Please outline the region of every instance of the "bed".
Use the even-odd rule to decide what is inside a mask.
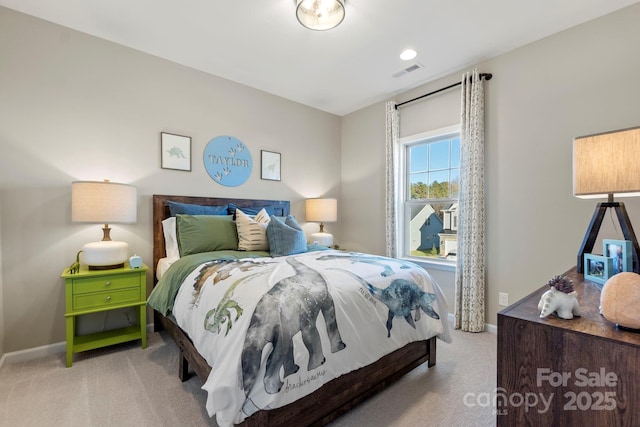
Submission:
[[[438,286],[423,270],[413,271],[414,264],[369,255],[311,247],[287,256],[273,256],[269,252],[247,251],[251,256],[224,251],[190,254],[167,266],[166,224],[176,204],[234,208],[253,213],[267,207],[270,212],[270,237],[284,225],[292,226],[295,234],[297,224],[290,214],[289,201],[153,195],[153,247],[154,289],[148,301],[154,309],[155,330],[166,330],[180,350],[178,376],[184,382],[193,372],[200,378],[209,394],[207,409],[221,426],[236,423],[247,426],[324,425],[386,387],[414,368],[426,362],[430,368],[436,364],[436,339],[450,342],[444,298]],[[250,352],[250,339],[257,341],[254,325],[274,309],[260,309],[273,292],[291,281],[291,272],[303,269],[320,273],[322,280],[334,275],[340,283],[323,285],[324,301],[286,303],[291,306],[318,307],[310,322],[312,330],[289,331],[289,340],[282,339],[289,323],[278,323],[278,337]],[[372,268],[389,284],[400,284],[393,274],[404,274],[403,268],[415,275],[424,273],[430,289],[418,290],[422,306],[409,307],[409,314],[403,318],[380,302],[382,297],[365,271]],[[371,322],[371,332],[363,329],[352,333],[347,326],[357,321],[345,317],[347,311],[356,313],[355,317],[370,316],[369,311],[355,310],[347,305],[352,298],[388,314],[388,318]],[[379,351],[383,354],[373,360],[345,362],[349,351],[357,353],[356,348],[362,348],[358,357],[369,358]],[[164,292],[173,307],[159,306],[156,295]],[[237,399],[245,399],[237,415],[237,408],[220,417]],[[204,328],[184,332],[191,324],[202,325],[203,312],[212,307],[204,317]],[[317,287],[308,291],[300,300],[318,297]],[[185,231],[189,215],[178,215],[179,220]],[[240,356],[229,361],[234,348],[238,349]],[[204,283],[204,275],[211,282],[200,289],[196,283]],[[230,296],[230,290],[237,293],[233,299],[211,300]],[[346,295],[346,288],[353,288],[355,297]],[[246,362],[253,353],[254,367]],[[175,294],[166,291],[169,281]],[[240,300],[243,310],[235,300]]]

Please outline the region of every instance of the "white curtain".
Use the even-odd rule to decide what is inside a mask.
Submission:
[[[399,118],[398,112],[395,106],[395,102],[390,101],[386,103],[386,157],[385,161],[386,169],[386,196],[385,203],[386,245],[386,256],[395,258],[397,255],[397,242],[396,201],[397,187],[398,183],[396,173],[398,166],[398,160]]]
[[[485,235],[484,168],[484,88],[483,83],[476,68],[472,73],[466,73],[462,78],[461,121],[461,146],[458,244],[455,289],[455,328],[471,332],[484,332],[485,323],[485,257],[484,253]]]

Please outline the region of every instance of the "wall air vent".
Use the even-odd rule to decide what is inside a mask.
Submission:
[[[409,66],[408,67],[393,74],[392,77],[397,78],[398,78],[409,73],[417,70],[424,67],[424,66],[418,63]]]

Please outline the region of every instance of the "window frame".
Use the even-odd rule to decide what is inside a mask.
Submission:
[[[410,190],[410,183],[407,153],[408,147],[420,142],[431,142],[448,137],[461,135],[461,126],[457,124],[429,131],[398,138],[398,149],[399,157],[397,174],[398,190],[396,194],[396,250],[398,258],[405,259],[418,264],[422,264],[426,267],[450,271],[456,271],[456,260],[433,259],[411,255],[409,247],[410,237],[409,223],[411,219],[409,205],[413,204],[454,203],[459,202],[459,197],[446,199],[420,199],[415,201],[409,200]]]

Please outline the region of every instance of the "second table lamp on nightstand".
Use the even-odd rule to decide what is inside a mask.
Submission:
[[[82,251],[84,263],[88,265],[90,270],[104,270],[123,267],[125,262],[129,257],[129,248],[126,242],[111,241],[109,223],[135,223],[137,213],[137,201],[136,188],[130,185],[110,182],[77,181],[72,183],[72,222],[88,222],[104,224],[102,241],[89,243],[83,246]]]
[[[337,221],[337,200],[332,198],[315,198],[306,200],[306,220],[312,222],[320,222],[320,229],[318,233],[313,233],[311,236],[311,242],[330,247],[333,245],[333,235],[324,231],[324,222],[333,222]]]

